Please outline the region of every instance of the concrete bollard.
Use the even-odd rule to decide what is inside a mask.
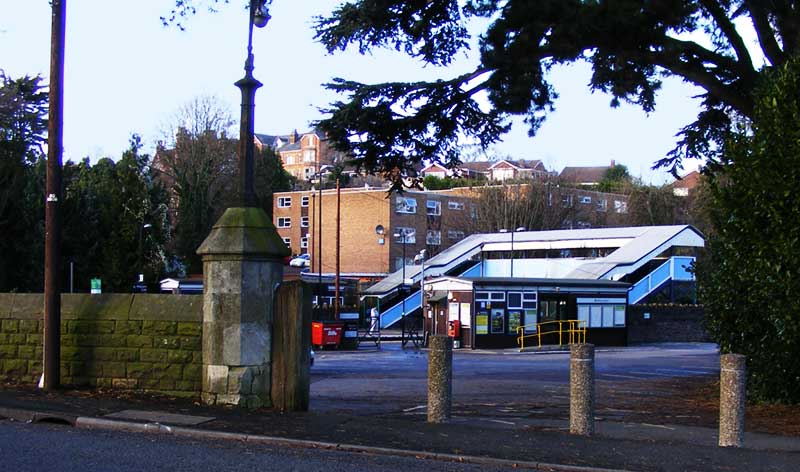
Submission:
[[[435,335],[430,337],[430,347],[428,361],[428,389],[427,422],[432,423],[445,423],[449,421],[451,416],[452,392],[452,358],[453,340],[450,336]]]
[[[720,356],[720,408],[719,431],[719,447],[742,447],[743,441],[746,390],[746,356],[737,354],[725,354]]]
[[[594,405],[595,401],[594,372],[594,344],[571,344],[570,350],[570,434],[589,436],[594,433]]]

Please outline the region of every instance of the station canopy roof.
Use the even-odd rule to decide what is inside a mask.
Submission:
[[[472,260],[476,263],[482,252],[510,251],[512,243],[515,250],[604,248],[612,250],[607,256],[592,258],[582,258],[563,279],[617,280],[634,271],[671,247],[704,247],[704,237],[697,229],[689,225],[672,225],[668,226],[647,226],[567,230],[533,231],[474,234],[458,242],[425,262],[425,278],[446,275],[450,271]],[[366,290],[364,295],[383,297],[399,289],[403,284],[403,270],[398,270]],[[422,265],[407,265],[405,269],[405,286],[418,282],[422,271]]]

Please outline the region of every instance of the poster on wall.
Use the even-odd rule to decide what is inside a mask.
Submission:
[[[526,324],[525,328],[526,332],[536,332],[538,327],[537,322],[537,313],[536,309],[525,309],[525,320]]]
[[[452,302],[448,304],[448,321],[460,320],[459,319],[459,303],[455,302]]]
[[[460,321],[462,327],[470,327],[471,323],[471,303],[460,303]]]
[[[518,329],[521,325],[521,311],[509,311],[508,330],[509,334],[516,334]]]
[[[491,309],[491,334],[503,334],[505,326],[505,314],[504,309]]]
[[[488,334],[488,314],[484,312],[476,314],[476,334]]]

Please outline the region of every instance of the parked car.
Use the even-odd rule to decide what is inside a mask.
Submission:
[[[310,267],[310,258],[309,254],[303,254],[292,259],[289,263],[290,266],[295,267]]]

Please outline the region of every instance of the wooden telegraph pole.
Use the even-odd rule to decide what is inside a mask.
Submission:
[[[44,339],[43,388],[50,391],[59,387],[60,381],[60,320],[61,316],[60,287],[61,206],[62,186],[61,174],[63,146],[63,91],[66,0],[52,0],[51,52],[49,98],[47,175],[46,180],[46,199],[45,274]]]

